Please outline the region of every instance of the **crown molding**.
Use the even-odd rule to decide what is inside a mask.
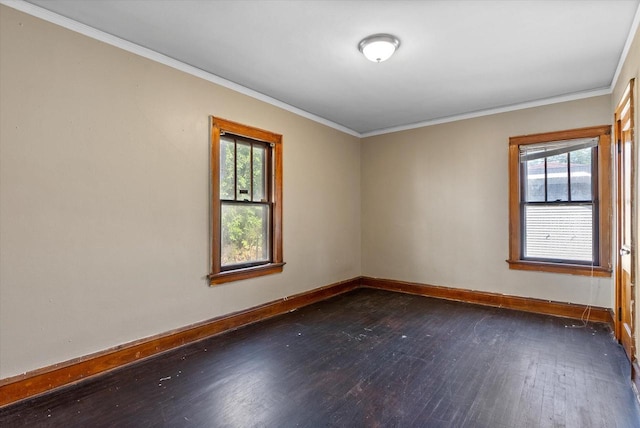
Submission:
[[[394,127],[386,128],[361,134],[361,138],[365,138],[375,136],[415,129],[425,127],[475,118],[520,110],[582,99],[611,94],[612,90],[611,87],[569,94],[505,106],[489,109],[480,110],[463,114],[450,116]]]
[[[170,67],[274,106],[355,137],[365,138],[469,119],[576,100],[611,94],[616,84],[629,51],[631,44],[640,24],[640,6],[637,8],[631,28],[621,55],[612,81],[609,87],[569,94],[505,106],[438,118],[409,124],[384,128],[367,132],[358,132],[339,124],[293,106],[271,97],[157,52],[83,24],[22,0],[0,0],[0,4],[4,5],[105,43]]]
[[[621,72],[625,62],[629,53],[630,48],[634,38],[640,24],[640,5],[638,5],[629,33],[622,52],[620,56],[619,61],[610,86],[610,93],[612,93],[618,81]]]
[[[155,51],[112,35],[58,14],[22,0],[0,0],[1,4],[86,36],[178,70],[266,103],[321,124],[356,137],[361,137],[361,134],[353,130],[263,94],[198,68],[177,60]]]

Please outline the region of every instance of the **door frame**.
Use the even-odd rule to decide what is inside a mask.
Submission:
[[[631,151],[630,179],[631,209],[631,273],[631,279],[632,283],[636,281],[637,259],[636,247],[637,237],[637,229],[636,225],[637,215],[636,193],[637,189],[636,181],[637,163],[637,150],[634,132],[634,93],[635,79],[631,79],[625,92],[615,109],[614,122],[614,147],[616,171],[615,181],[616,185],[616,228],[615,233],[616,237],[615,302],[614,330],[617,341],[621,342],[623,325],[621,317],[621,307],[626,304],[623,300],[623,293],[621,256],[619,252],[622,246],[622,230],[621,219],[624,206],[624,199],[621,194],[621,182],[622,178],[621,157],[622,141],[619,134],[620,122],[619,114],[622,106],[626,100],[627,95],[630,99],[630,109],[631,127],[630,131]],[[631,301],[631,355],[632,371],[631,376],[635,383],[640,383],[640,368],[637,363],[635,336],[636,298]]]

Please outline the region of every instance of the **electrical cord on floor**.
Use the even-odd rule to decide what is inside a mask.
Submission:
[[[566,328],[585,328],[588,324],[591,312],[592,305],[593,301],[593,293],[595,280],[594,273],[594,265],[592,261],[590,268],[591,268],[589,287],[589,302],[586,306],[581,316],[580,321],[583,323],[580,325],[576,325],[574,324],[569,326],[565,325]]]

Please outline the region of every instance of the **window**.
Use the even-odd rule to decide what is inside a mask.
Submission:
[[[282,253],[282,136],[277,134],[218,118],[211,117],[211,181],[212,255],[211,272],[209,276],[210,284],[217,284],[281,272],[284,265]]]
[[[535,270],[586,275],[611,276],[611,157],[610,126],[593,127],[549,133],[514,137],[510,138],[509,157],[510,193],[510,251],[508,263],[511,269]]]

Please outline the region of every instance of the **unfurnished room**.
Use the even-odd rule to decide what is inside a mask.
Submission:
[[[362,1],[292,0],[0,0],[0,427],[640,427],[640,375],[636,279],[638,265],[638,89],[640,73],[640,0]]]

